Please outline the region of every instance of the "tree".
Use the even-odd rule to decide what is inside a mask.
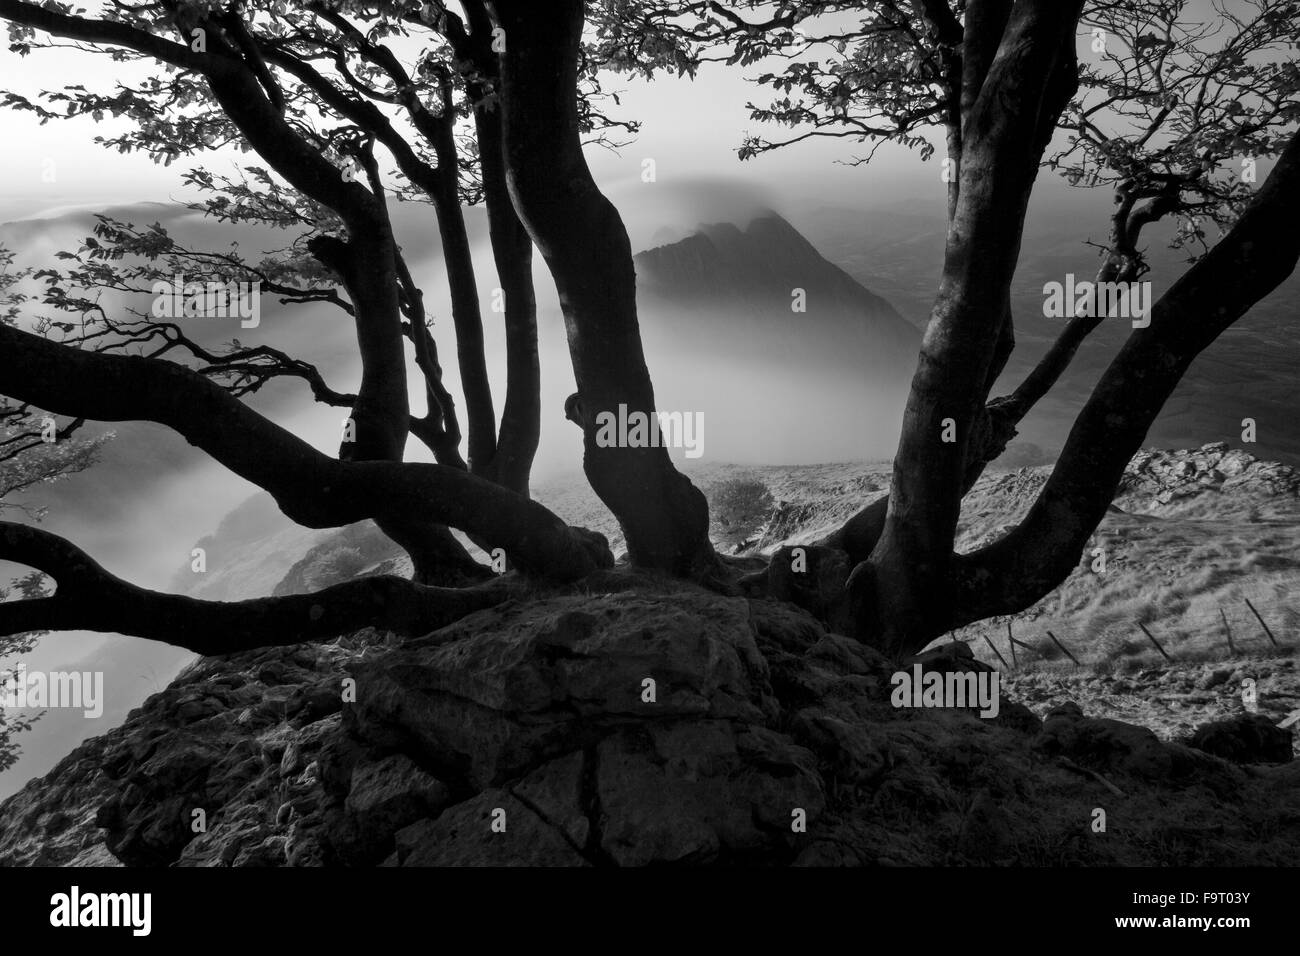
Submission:
[[[514,276],[507,306],[507,336],[513,401],[508,400],[499,444],[483,349],[483,327],[460,199],[486,198],[495,221],[511,214],[508,198],[491,175],[475,186],[472,164],[462,162],[456,124],[469,103],[457,103],[446,45],[422,52],[417,64],[424,82],[418,87],[401,60],[379,39],[404,29],[408,4],[386,5],[367,35],[353,25],[335,5],[310,4],[302,11],[268,3],[198,19],[184,3],[119,13],[136,30],[179,31],[197,55],[221,50],[244,57],[249,88],[264,101],[262,113],[230,114],[207,74],[180,71],[173,77],[98,95],[77,87],[44,98],[68,106],[62,114],[10,94],[8,104],[38,112],[44,118],[109,113],[134,119],[139,129],[103,142],[123,150],[144,149],[169,163],[177,156],[230,138],[258,151],[277,173],[291,172],[287,191],[262,168],[249,168],[252,184],[220,181],[201,169],[186,176],[189,183],[214,194],[204,208],[217,217],[313,230],[295,241],[295,254],[254,271],[228,257],[206,256],[206,263],[268,283],[267,268],[291,279],[317,279],[321,267],[347,290],[361,343],[363,375],[342,451],[345,456],[400,459],[407,431],[430,447],[438,461],[501,481],[524,495],[539,430],[535,319],[529,270]],[[388,150],[405,181],[395,194],[421,197],[435,207],[447,270],[469,426],[468,465],[460,450],[461,430],[453,398],[442,382],[442,371],[419,291],[391,234],[375,146]],[[411,552],[420,581],[451,584],[483,575],[444,528],[431,523],[417,534],[407,527],[385,529]],[[119,260],[124,250],[157,256],[169,251],[165,231],[155,225],[152,236],[128,236],[121,223],[91,248],[94,258]],[[415,345],[416,362],[425,379],[428,414],[417,418],[407,412],[399,326]],[[318,377],[298,363],[260,351],[255,372],[257,383],[279,374],[309,376],[316,398],[338,404],[339,394],[319,387]],[[366,182],[371,191],[350,189],[342,206],[337,184],[321,183],[323,158],[342,168],[342,185]],[[264,136],[279,114],[289,118],[277,127],[299,150]],[[247,350],[221,357],[249,375]],[[112,54],[123,59],[154,54],[137,44]],[[272,290],[301,301],[299,290],[275,284]],[[99,271],[100,285],[116,286],[111,270]],[[302,172],[314,168],[320,177],[306,189]],[[33,41],[20,31],[20,53],[30,49]],[[147,336],[146,323],[135,323],[134,336]],[[344,124],[321,132],[322,120]],[[432,35],[418,16],[409,21]],[[162,334],[182,339],[174,325]],[[283,69],[279,80],[267,64]],[[389,116],[376,103],[394,107]]]
[[[917,649],[953,626],[1030,606],[1061,582],[1076,563],[1131,455],[1192,358],[1295,268],[1295,239],[1279,232],[1293,203],[1299,79],[1292,51],[1300,4],[1254,1],[1233,12],[1216,7],[1210,23],[1200,23],[1183,0],[1131,3],[1045,3],[980,0],[857,3],[832,0],[661,3],[654,0],[611,0],[602,19],[599,55],[614,70],[692,73],[711,60],[743,65],[784,58],[789,65],[755,78],[780,97],[767,106],[749,105],[753,119],[793,130],[785,139],[749,135],[737,150],[742,160],[818,137],[872,143],[872,150],[851,162],[865,165],[882,142],[900,143],[928,160],[936,151],[925,129],[939,130],[946,146],[948,234],[944,271],[912,386],[888,495],[873,502],[822,543],[850,558],[844,611],[857,635],[895,653]],[[1018,253],[1026,205],[1039,165],[1055,167],[1077,184],[1114,186],[1116,206],[1098,280],[1133,281],[1147,270],[1138,242],[1145,227],[1167,216],[1183,216],[1185,237],[1201,238],[1204,218],[1233,228],[1156,303],[1151,328],[1135,331],[1083,409],[1049,484],[1026,521],[1000,542],[972,555],[956,556],[952,548],[961,498],[1015,434],[1015,426],[1056,382],[1101,316],[1076,318],[1012,395],[988,399],[1015,345],[1008,291]],[[1256,192],[1215,170],[1226,158],[1280,157],[1266,184]],[[1097,62],[1079,67],[1079,34],[1102,54]],[[1058,127],[1071,133],[1065,147],[1048,154]],[[1127,408],[1108,438],[1105,414]],[[956,442],[941,441],[946,424],[955,429]],[[1032,553],[1037,565],[1009,558]],[[1234,288],[1233,269],[1245,269]]]
[[[402,288],[405,269],[393,234],[373,148],[375,133],[348,127],[332,137],[315,135],[297,96],[289,97],[269,71],[262,45],[250,30],[242,9],[221,10],[201,5],[179,3],[119,11],[120,20],[95,22],[22,4],[16,22],[28,25],[15,33],[25,49],[33,25],[48,27],[53,34],[107,43],[185,70],[170,83],[152,79],[141,92],[120,86],[115,97],[79,97],[81,110],[132,115],[143,121],[157,113],[157,100],[208,104],[209,110],[175,120],[172,141],[183,149],[222,133],[237,134],[306,200],[323,208],[342,229],[321,232],[306,243],[313,256],[337,276],[351,300],[362,364],[362,378],[341,443],[340,456],[352,460],[401,460],[410,425],[401,317],[404,291],[408,308],[412,305],[410,287]],[[420,581],[453,583],[474,576],[476,567],[443,525],[414,514],[400,523],[381,521],[381,527],[410,553]],[[180,35],[182,43],[161,39],[167,30]],[[331,155],[347,160],[342,176]],[[119,148],[137,146],[139,139],[119,143]],[[246,204],[242,215],[256,217]]]
[[[69,38],[123,59],[150,57],[166,66],[167,76],[105,96],[73,89],[68,113],[109,111],[136,119],[141,131],[115,143],[120,148],[158,148],[170,158],[221,137],[238,138],[266,160],[275,176],[254,169],[260,190],[195,172],[191,181],[218,193],[208,208],[224,218],[314,226],[302,247],[342,282],[357,331],[363,373],[337,463],[329,461],[236,401],[240,393],[277,374],[306,378],[319,398],[334,401],[346,397],[324,385],[315,370],[264,349],[234,348],[212,355],[188,339],[174,324],[113,319],[59,281],[99,276],[102,285],[152,278],[149,268],[123,279],[118,261],[124,253],[196,261],[205,255],[178,248],[158,228],[147,233],[104,222],[77,274],[53,278],[48,303],[94,315],[97,327],[82,325],[59,343],[12,328],[6,360],[30,358],[47,366],[16,375],[9,394],[30,395],[50,410],[87,401],[50,395],[59,378],[82,366],[138,390],[122,418],[162,418],[216,457],[271,490],[288,513],[318,527],[371,517],[411,554],[421,583],[482,576],[443,526],[449,518],[482,541],[504,547],[519,568],[564,578],[610,561],[603,539],[570,529],[517,492],[495,491],[471,472],[486,470],[489,456],[473,457],[492,423],[490,403],[471,403],[487,420],[471,427],[471,461],[386,470],[403,489],[386,489],[373,468],[333,470],[336,464],[400,463],[407,431],[428,435],[435,453],[456,458],[455,433],[419,297],[394,240],[374,145],[380,142],[440,209],[445,252],[452,257],[465,252],[455,154],[442,153],[436,166],[418,155],[370,100],[387,94],[366,82],[380,69],[399,87],[395,97],[420,132],[445,151],[454,119],[446,70],[432,68],[438,114],[425,107],[397,59],[342,18],[338,5],[316,5],[310,12],[337,32],[287,30],[273,20],[279,4],[252,12],[184,3],[112,8],[98,19],[32,3],[5,3],[0,13],[10,20],[12,47],[25,54],[41,34]],[[453,268],[453,314],[458,312],[463,376],[473,396],[483,353],[476,297],[468,309],[464,271]],[[407,406],[402,313],[430,394],[430,417],[415,427]],[[75,554],[36,529],[9,525],[3,535],[9,555],[26,554],[51,564]],[[17,617],[54,613],[73,602],[73,578],[89,567],[59,567],[64,578],[52,603],[24,602],[4,612]],[[511,482],[525,482],[536,428],[523,421],[516,428]],[[301,263],[281,260],[261,268],[228,258],[219,264],[240,274],[301,273]],[[419,609],[444,601],[462,608],[466,597],[416,589],[409,592]],[[299,301],[323,298],[311,281],[272,288]],[[242,428],[225,436],[195,417],[198,406]],[[344,130],[319,133],[318,106],[350,122]],[[313,603],[303,634],[339,625]],[[309,63],[325,55],[347,83],[333,83]],[[172,349],[198,360],[197,370],[158,357]],[[373,600],[385,581],[362,594],[333,595],[343,603]],[[524,316],[514,324],[528,338],[529,295],[519,294]],[[271,67],[277,65],[301,84],[286,91]],[[348,54],[367,60],[367,72],[348,67]],[[405,628],[426,626],[396,607]],[[380,37],[397,21],[390,17],[375,24]],[[365,501],[391,493],[406,503]],[[45,110],[11,96],[10,105]],[[278,464],[290,470],[268,482]],[[302,512],[303,495],[318,499]]]
[[[495,94],[505,186],[517,221],[543,256],[559,291],[578,390],[567,411],[584,429],[584,469],[595,491],[621,521],[633,563],[730,587],[729,572],[709,544],[707,503],[660,448],[603,447],[596,434],[601,412],[655,412],[653,387],[641,345],[631,251],[623,221],[592,180],[581,148],[592,119],[579,94],[588,65],[690,70],[713,54],[739,64],[830,45],[843,59],[800,62],[762,82],[805,90],[812,104],[783,103],[771,118],[810,123],[817,134],[892,138],[928,153],[923,128],[941,129],[955,174],[947,188],[949,228],[942,278],[909,397],[888,498],[870,505],[827,541],[851,567],[829,613],[860,638],[898,656],[913,651],[955,626],[1029,607],[1061,582],[1074,566],[1155,416],[1196,355],[1293,271],[1300,241],[1288,224],[1300,208],[1300,141],[1292,132],[1295,67],[1277,64],[1264,97],[1277,108],[1273,120],[1241,119],[1252,150],[1279,153],[1271,173],[1238,215],[1239,190],[1218,191],[1189,176],[1177,195],[1141,196],[1145,173],[1186,153],[1157,151],[1158,129],[1136,150],[1127,133],[1110,131],[1083,97],[1093,88],[1121,90],[1103,111],[1164,110],[1171,101],[1079,67],[1083,0],[762,3],[757,0],[660,5],[647,0],[466,1],[464,21],[439,6],[334,4],[308,7],[336,31],[332,39],[301,29],[253,39],[257,18],[175,2],[149,6],[149,16],[118,5],[98,19],[13,0],[0,1],[22,47],[36,30],[163,61],[265,160],[290,192],[258,203],[341,228],[320,230],[309,252],[343,278],[366,369],[354,405],[359,445],[332,459],[255,413],[235,393],[273,365],[312,383],[311,372],[273,356],[192,356],[198,367],[122,350],[81,348],[12,327],[0,328],[4,394],[56,414],[161,422],[272,495],[289,517],[316,528],[373,518],[409,551],[429,538],[429,525],[455,527],[507,552],[521,574],[570,581],[613,562],[603,539],[572,527],[474,466],[403,463],[400,446],[410,428],[401,361],[402,325],[418,333],[419,297],[392,239],[376,143],[403,165],[403,149],[372,112],[395,95],[412,111],[412,94],[376,45],[410,23],[432,21],[455,48],[458,28],[493,42],[480,68],[454,64],[465,87]],[[1051,479],[1022,523],[986,549],[958,556],[953,547],[962,496],[1005,445],[1028,406],[1056,380],[1085,329],[1067,325],[1060,345],[1013,396],[989,400],[1015,342],[1009,298],[1029,198],[1041,165],[1080,161],[1051,149],[1061,123],[1079,128],[1082,115],[1110,140],[1084,135],[1077,149],[1116,159],[1106,168],[1135,183],[1128,218],[1195,210],[1202,200],[1222,204],[1227,234],[1155,303],[1149,327],[1133,331],[1079,415]],[[444,589],[387,577],[353,581],[299,597],[216,604],[143,591],[111,576],[70,543],[26,525],[0,524],[0,556],[51,574],[56,594],[0,605],[0,631],[86,626],[156,637],[209,653],[318,638],[370,623],[413,634],[505,598],[514,579]],[[1283,20],[1263,18],[1243,64],[1272,51],[1294,5],[1284,4]],[[446,116],[448,70],[408,75],[419,95],[437,94]],[[1129,275],[1143,266],[1130,249],[1114,245],[1102,274]],[[315,133],[317,111],[348,120],[347,137]],[[364,174],[345,180],[325,154],[343,150]],[[1197,113],[1205,141],[1231,111]],[[209,31],[204,51],[164,37],[163,26],[187,42],[194,30]],[[337,76],[322,84],[307,67],[317,60],[333,62]],[[518,230],[500,222],[504,249],[521,249]],[[370,66],[339,66],[339,43]],[[1214,77],[1248,67],[1208,58]],[[324,294],[310,283],[296,283],[298,297]],[[1151,45],[1134,41],[1131,57],[1150,56]],[[387,92],[376,87],[376,70],[397,85]],[[1098,2],[1098,16],[1121,10]],[[1183,50],[1205,50],[1192,36]]]
[[[544,5],[521,0],[500,0],[487,4],[507,37],[502,66],[503,145],[511,194],[521,218],[550,269],[559,292],[578,389],[577,416],[584,433],[584,469],[594,490],[620,521],[633,562],[682,574],[711,574],[716,560],[708,538],[707,504],[701,492],[673,467],[664,447],[603,447],[596,437],[601,414],[655,414],[654,392],[641,343],[635,299],[635,275],[629,239],[619,213],[594,184],[581,149],[581,117],[572,91],[577,84],[585,10],[584,0],[564,0]]]

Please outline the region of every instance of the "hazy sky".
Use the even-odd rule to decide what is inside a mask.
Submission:
[[[695,81],[664,76],[652,82],[622,77],[608,78],[605,89],[621,94],[622,106],[609,105],[613,114],[641,119],[643,128],[638,140],[615,155],[605,150],[592,151],[590,163],[603,189],[639,181],[642,159],[654,158],[660,182],[689,178],[737,181],[733,195],[748,197],[768,191],[794,202],[870,205],[902,198],[942,196],[939,165],[943,137],[931,137],[940,150],[927,164],[920,164],[916,153],[894,146],[881,147],[868,169],[835,164],[863,153],[867,147],[846,139],[816,139],[740,164],[734,155],[744,133],[753,130],[779,139],[781,128],[751,122],[745,104],[753,100],[764,106],[773,98],[770,90],[745,81],[782,62],[773,60],[745,68],[706,64]],[[96,124],[87,118],[41,125],[32,115],[6,111],[0,118],[0,129],[9,147],[0,152],[0,221],[71,205],[125,203],[179,196],[179,166],[164,170],[141,155],[122,155],[92,144]],[[57,89],[71,81],[106,91],[115,79],[132,82],[158,68],[141,63],[120,63],[68,49],[40,50],[23,59],[0,48],[0,75],[5,89],[33,98],[41,89]],[[229,171],[238,163],[257,162],[255,155],[230,150],[202,157],[205,165],[217,172]],[[1058,195],[1068,191],[1055,176],[1044,176],[1038,191]],[[1212,0],[1189,0],[1188,17],[1205,16]],[[1082,58],[1090,57],[1087,35],[1081,31],[1078,47]],[[713,193],[724,203],[729,193],[718,185]],[[628,222],[635,241],[638,222]],[[103,129],[121,129],[108,120]]]
[[[706,65],[696,81],[663,77],[651,83],[640,79],[610,78],[606,88],[620,93],[621,107],[610,105],[615,114],[639,118],[644,126],[636,142],[614,154],[606,150],[592,150],[590,163],[602,187],[613,188],[624,182],[639,182],[643,159],[654,158],[660,182],[686,177],[737,180],[745,191],[770,189],[788,197],[806,197],[811,201],[871,200],[926,193],[940,179],[937,159],[920,168],[914,155],[900,149],[881,149],[869,171],[835,165],[834,160],[851,158],[857,146],[842,140],[813,141],[741,164],[734,153],[745,131],[759,129],[748,118],[745,103],[756,96],[764,101],[768,94],[743,79],[760,71],[758,66],[744,70]],[[7,111],[0,115],[0,128],[7,143],[23,145],[0,152],[0,221],[71,205],[121,203],[180,196],[178,163],[165,169],[139,154],[123,155],[92,143],[94,135],[122,128],[110,118],[98,127],[89,117],[41,124],[32,114]],[[69,50],[43,50],[21,58],[5,49],[0,50],[0,69],[5,88],[33,99],[41,89],[58,89],[72,78],[92,89],[108,89],[111,79],[139,77],[147,68],[139,64],[123,64]],[[203,164],[220,173],[236,164],[258,162],[257,156],[229,149],[203,157]]]

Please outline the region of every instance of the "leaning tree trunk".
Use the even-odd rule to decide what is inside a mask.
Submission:
[[[488,477],[521,495],[529,495],[529,477],[539,443],[541,420],[540,377],[535,296],[532,275],[532,241],[515,211],[509,195],[504,158],[500,110],[478,109],[475,115],[483,183],[493,255],[504,300],[507,377],[507,387],[495,454]]]
[[[493,28],[485,6],[477,2],[464,4],[470,31],[456,35],[469,67],[467,78],[474,103],[474,123],[491,246],[506,310],[506,404],[502,409],[495,456],[487,477],[526,497],[529,493],[528,482],[542,431],[542,371],[537,349],[537,296],[533,289],[533,242],[512,203],[506,173],[502,112],[489,96],[500,91],[500,60],[493,48]]]
[[[410,423],[403,336],[401,328],[395,241],[386,215],[370,223],[351,218],[347,242],[323,236],[310,243],[315,256],[339,274],[353,304],[362,368],[361,387],[340,445],[340,459],[356,461],[402,461]],[[417,514],[402,522],[378,521],[380,529],[408,553],[413,566],[412,580],[425,585],[455,586],[482,580],[491,572],[474,560],[444,524]]]
[[[906,406],[883,530],[869,560],[855,568],[847,585],[856,635],[895,655],[918,649],[944,632],[953,595],[953,545],[973,445],[982,426],[985,402],[1008,341],[1008,292],[1017,262],[1025,213],[1043,148],[1077,78],[1072,39],[1082,0],[1027,0],[1007,10],[1007,4],[979,4],[989,16],[967,25],[967,49],[986,51],[993,37],[997,55],[967,59],[958,193],[948,234],[943,275]]]
[[[448,93],[444,98],[444,115],[426,125],[438,160],[436,187],[433,194],[444,261],[446,265],[462,390],[465,398],[468,464],[472,474],[483,475],[489,469],[496,451],[496,417],[486,361],[483,324],[472,255],[459,195],[459,162],[454,133],[454,119]]]
[[[499,0],[489,4],[505,33],[502,92],[505,154],[509,187],[517,211],[554,277],[563,310],[579,396],[580,420],[584,433],[584,470],[594,490],[620,521],[633,563],[685,575],[707,574],[717,561],[708,537],[707,505],[702,494],[675,469],[663,447],[603,447],[597,440],[597,416],[604,412],[655,415],[654,392],[644,356],[637,315],[635,273],[629,239],[619,213],[595,185],[582,152],[577,104],[577,71],[584,12],[583,0],[562,0],[544,5],[526,0]]]
[[[358,347],[361,358],[361,384],[349,418],[340,430],[340,457],[346,460],[402,460],[408,433],[410,416],[403,337],[399,316],[392,232],[382,220],[368,223],[351,216],[346,241],[325,235],[309,241],[309,251],[338,275],[353,304]]]

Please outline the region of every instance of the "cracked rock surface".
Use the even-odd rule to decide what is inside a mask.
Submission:
[[[0,863],[11,865],[354,866],[508,865],[607,866],[728,864],[801,865],[1291,863],[1300,852],[1300,768],[1274,733],[1262,737],[1251,721],[1208,729],[1194,740],[1168,740],[1095,710],[1087,697],[1002,700],[998,717],[982,720],[973,710],[895,709],[889,701],[894,665],[787,604],[719,595],[688,585],[620,569],[476,614],[431,635],[402,643],[370,630],[324,645],[273,649],[199,661],[110,733],[87,742],[0,807]],[[923,669],[988,669],[959,644],[921,655]],[[1097,807],[1107,810],[1108,834],[1090,828]]]

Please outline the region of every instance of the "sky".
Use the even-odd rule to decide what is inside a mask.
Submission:
[[[652,81],[617,76],[606,81],[606,89],[619,95],[622,105],[609,107],[614,114],[638,118],[644,125],[635,142],[615,152],[605,149],[592,150],[589,161],[599,185],[608,191],[640,181],[644,160],[654,159],[659,182],[685,178],[718,182],[720,209],[725,212],[729,190],[740,196],[760,195],[767,190],[798,201],[866,204],[891,198],[930,195],[939,179],[938,159],[919,168],[914,154],[900,148],[883,148],[867,171],[835,163],[853,158],[856,146],[843,140],[815,140],[740,164],[735,155],[744,133],[759,130],[749,119],[745,103],[768,96],[744,78],[761,72],[762,64],[743,70],[705,63],[695,81],[664,76]],[[0,151],[0,221],[31,215],[47,215],[70,206],[124,203],[180,196],[179,173],[184,161],[165,169],[139,154],[122,154],[94,145],[92,137],[124,128],[109,117],[100,125],[85,117],[42,124],[31,114],[7,110],[0,119],[5,138],[23,148]],[[0,69],[5,89],[32,98],[42,89],[58,89],[72,76],[91,89],[99,88],[93,77],[133,79],[146,73],[143,64],[120,64],[67,49],[36,51],[24,58],[0,49]],[[203,164],[219,172],[257,157],[230,149],[204,156]]]
[[[608,106],[612,115],[638,118],[644,124],[636,142],[618,151],[592,150],[589,161],[599,185],[608,192],[639,181],[645,159],[654,159],[660,182],[686,179],[708,181],[723,213],[735,202],[773,194],[788,202],[867,206],[915,198],[936,202],[941,196],[942,137],[927,136],[940,149],[928,163],[920,163],[915,152],[891,144],[880,148],[868,168],[843,165],[867,149],[852,139],[815,139],[739,164],[735,152],[747,132],[760,132],[779,137],[781,130],[751,121],[746,103],[768,104],[773,94],[747,80],[774,68],[775,62],[762,61],[746,68],[704,64],[695,80],[663,74],[652,82],[639,78],[606,78],[605,91],[618,94],[621,106]],[[87,117],[41,125],[33,115],[7,110],[0,121],[7,143],[22,145],[0,151],[0,222],[21,216],[44,215],[73,206],[156,201],[180,196],[178,172],[184,161],[166,170],[139,154],[124,155],[94,145],[92,136],[123,128],[109,119],[99,126]],[[70,49],[39,50],[24,58],[5,49],[0,49],[2,88],[32,98],[42,89],[59,89],[72,78],[92,89],[107,88],[110,79],[136,81],[154,68],[142,63],[116,63]],[[204,157],[204,164],[219,173],[251,158],[229,149]],[[1070,190],[1052,176],[1039,183],[1040,197],[1065,196]],[[1206,16],[1213,0],[1187,0],[1188,18]],[[1089,58],[1089,37],[1081,30],[1078,46],[1082,60]],[[640,217],[626,216],[636,247]]]

